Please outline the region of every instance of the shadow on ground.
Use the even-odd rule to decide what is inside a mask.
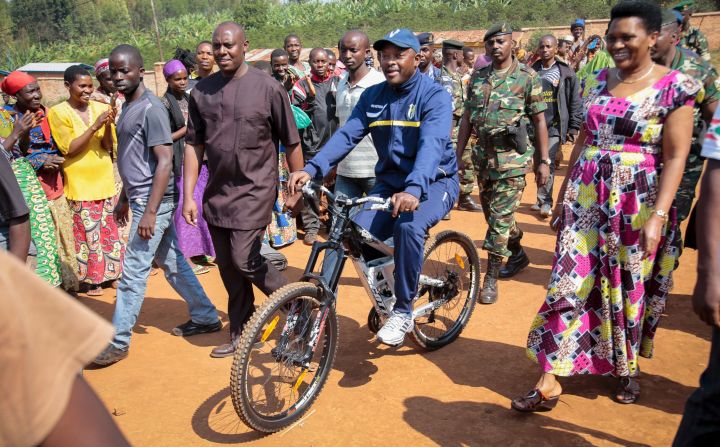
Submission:
[[[526,357],[524,348],[499,342],[461,338],[440,350],[424,354],[425,358],[432,362],[456,384],[474,387],[484,387],[507,398],[509,407],[509,400],[524,394],[531,389],[539,375],[539,369]],[[643,372],[641,378],[642,395],[634,405],[644,406],[671,414],[682,414],[686,399],[694,389],[665,377]],[[618,382],[616,378],[584,375],[560,379],[564,389],[564,394],[578,396],[590,400],[614,395]]]
[[[266,435],[255,431],[245,425],[239,418],[233,406],[230,394],[230,388],[226,387],[212,395],[201,404],[194,413],[191,422],[192,428],[196,435],[205,440],[220,444],[228,444],[245,443],[257,440]]]
[[[442,446],[491,445],[556,446],[590,446],[597,445],[579,435],[588,435],[598,440],[629,447],[644,447],[648,445],[628,441],[609,434],[570,423],[558,421],[540,414],[522,414],[514,412],[496,404],[464,401],[450,402],[446,403],[432,398],[419,396],[406,399],[404,403],[406,407],[404,419],[410,426]]]
[[[693,314],[692,303],[692,295],[686,295],[670,294],[667,298],[666,307],[663,317],[660,321],[659,328],[667,330],[676,330],[690,334],[707,341],[711,341],[712,329]]]
[[[185,301],[179,298],[169,298],[145,297],[138,320],[133,329],[133,336],[144,335],[148,334],[147,328],[153,327],[170,335],[172,329],[190,319]],[[224,324],[223,330],[209,334],[202,334],[191,337],[183,338],[177,337],[179,341],[183,340],[196,346],[203,347],[213,347],[226,342],[228,338],[227,331],[228,316],[225,312],[217,311]],[[112,320],[115,304],[88,297],[81,297],[80,301],[92,310],[110,321]]]

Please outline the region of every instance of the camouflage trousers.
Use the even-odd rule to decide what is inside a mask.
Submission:
[[[690,152],[688,156],[682,178],[675,197],[675,205],[677,209],[677,217],[679,222],[684,221],[689,216],[695,196],[697,184],[702,174],[704,163],[704,159],[700,156],[701,148],[699,142],[693,141]]]
[[[512,254],[507,246],[510,238],[519,234],[519,230],[515,218],[515,213],[519,206],[526,183],[525,176],[520,176],[495,180],[485,179],[479,179],[481,205],[488,225],[488,229],[482,248],[491,254],[508,257]]]
[[[460,191],[460,195],[472,194],[476,179],[474,166],[472,158],[472,154],[476,141],[476,137],[470,137],[470,138],[462,155],[462,160],[464,165],[463,169],[459,171]]]

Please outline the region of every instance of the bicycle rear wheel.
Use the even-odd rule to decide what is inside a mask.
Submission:
[[[321,307],[318,286],[303,282],[290,284],[274,292],[256,312],[244,329],[237,349],[234,356],[231,373],[231,394],[234,407],[238,415],[247,425],[256,430],[271,433],[281,430],[301,418],[321,392],[333,363],[337,347],[338,329],[337,317],[333,306]],[[314,350],[309,342],[314,338],[318,341]],[[324,315],[324,324],[320,323]]]
[[[426,245],[422,274],[429,282],[436,281],[442,282],[443,286],[423,285],[422,281],[418,288],[418,297],[414,303],[414,310],[425,309],[434,309],[416,318],[413,333],[414,340],[422,347],[429,350],[438,349],[454,341],[460,334],[469,320],[474,308],[479,292],[480,270],[480,260],[473,242],[467,235],[454,231],[444,231],[432,238]]]

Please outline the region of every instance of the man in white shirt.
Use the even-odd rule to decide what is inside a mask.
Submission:
[[[365,61],[370,51],[370,44],[367,35],[360,31],[348,31],[341,39],[338,46],[340,59],[347,69],[338,84],[336,98],[336,108],[340,126],[344,125],[358,101],[361,95],[367,88],[385,81],[384,74],[366,65]],[[378,158],[371,136],[368,135],[338,164],[335,191],[342,193],[348,197],[359,197],[365,194],[369,194],[375,183],[375,168]]]

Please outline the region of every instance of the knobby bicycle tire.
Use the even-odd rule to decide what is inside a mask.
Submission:
[[[423,267],[428,260],[428,257],[435,249],[443,244],[453,242],[461,246],[465,251],[473,273],[470,286],[472,291],[466,299],[465,307],[453,326],[442,336],[435,340],[430,339],[424,335],[416,323],[412,332],[414,341],[421,347],[427,350],[434,350],[443,347],[457,339],[464,329],[472,314],[479,294],[480,274],[480,259],[475,246],[471,238],[463,233],[451,230],[447,230],[439,233],[429,240],[425,248],[423,259]]]
[[[253,315],[245,327],[234,355],[231,371],[231,395],[234,408],[240,419],[250,427],[261,432],[272,433],[279,431],[289,426],[301,418],[312,405],[323,389],[333,365],[338,345],[339,329],[336,312],[334,306],[330,306],[322,336],[328,338],[329,347],[322,363],[318,365],[315,377],[308,388],[313,395],[308,396],[302,395],[304,400],[300,407],[282,419],[266,418],[256,412],[249,401],[245,392],[247,384],[247,374],[250,356],[258,335],[271,315],[287,302],[300,297],[309,297],[319,302],[318,287],[314,284],[307,282],[297,282],[285,286],[279,289],[270,296]]]

